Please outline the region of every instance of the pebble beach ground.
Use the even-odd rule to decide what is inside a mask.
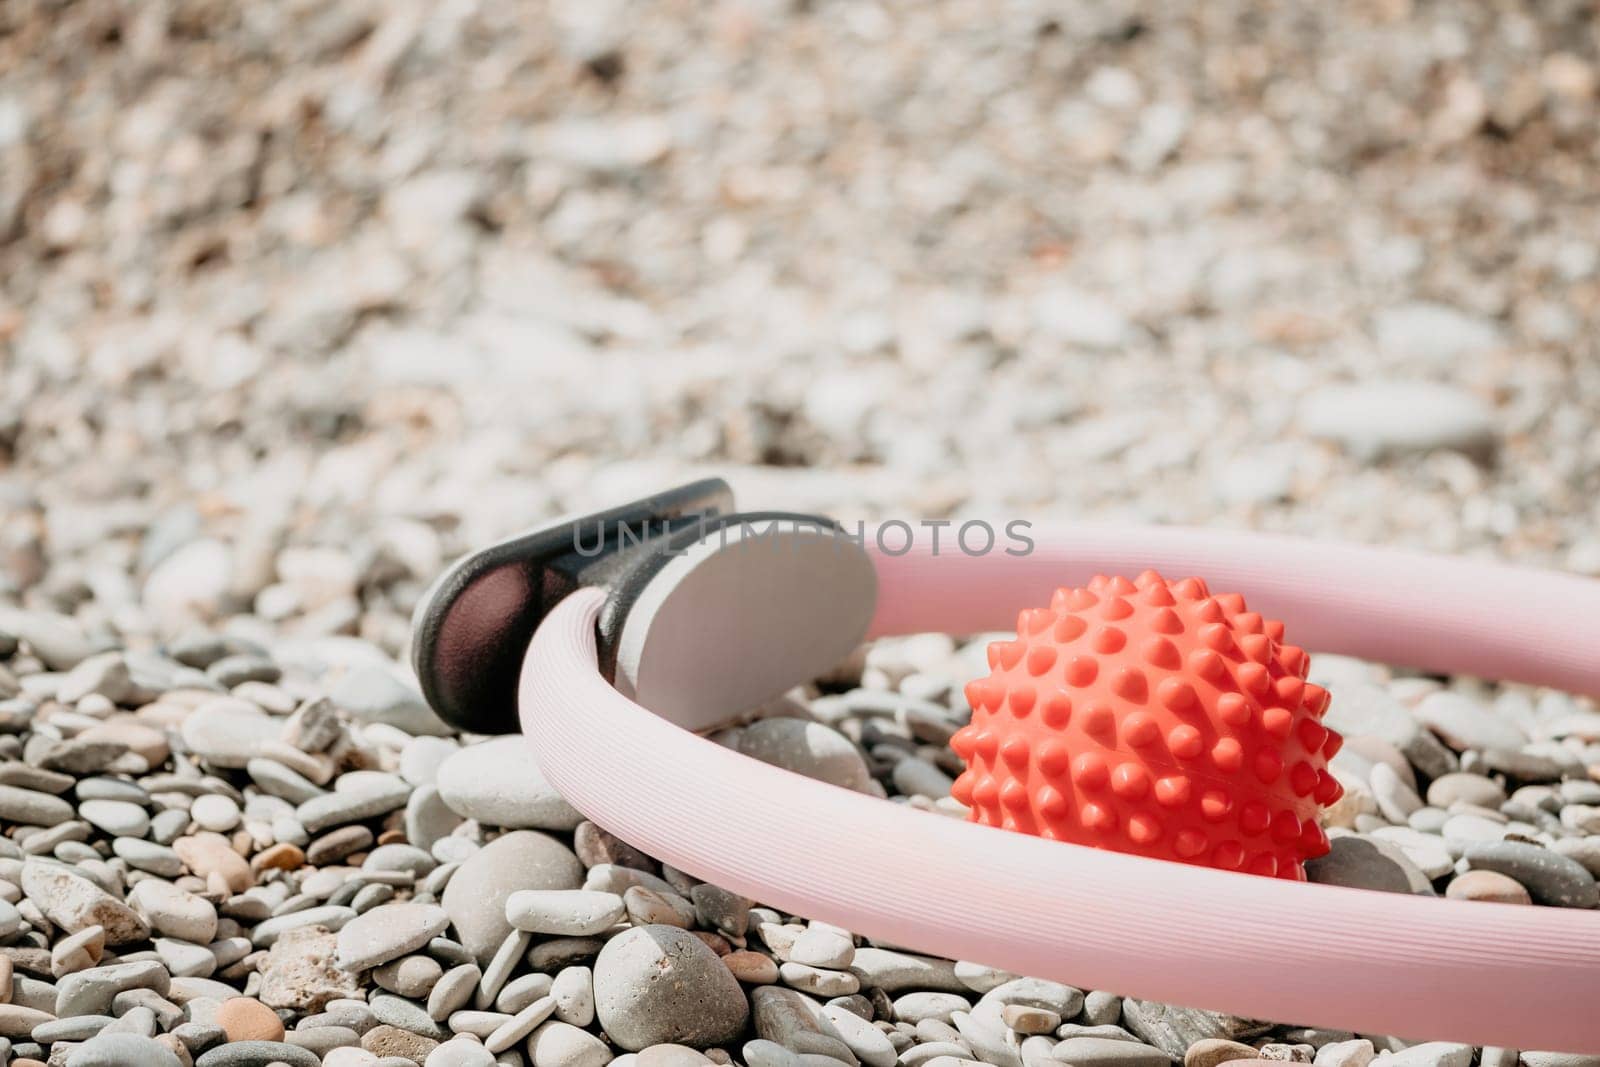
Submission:
[[[1574,1067],[1600,1061],[1222,1017],[898,952],[693,882],[586,823],[535,777],[513,741],[454,737],[422,706],[404,663],[412,605],[451,556],[537,520],[712,472],[731,479],[744,505],[826,510],[843,518],[1070,515],[1269,529],[1481,554],[1600,575],[1600,235],[1596,29],[1590,5],[1359,4],[873,3],[558,4],[8,0],[0,20],[0,1048],[28,1066],[619,1067],[914,1067],[1191,1066],[1258,1057],[1348,1067]],[[1321,881],[1534,906],[1596,907],[1600,854],[1600,712],[1584,698],[1471,679],[1429,679],[1325,655],[1312,660],[1346,742]],[[983,672],[983,642],[932,635],[881,645],[725,741],[754,757],[947,814],[963,682]]]

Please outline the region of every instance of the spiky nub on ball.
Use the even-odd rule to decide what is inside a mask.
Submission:
[[[991,673],[965,687],[973,719],[951,742],[968,767],[955,783],[954,796],[969,806],[975,822],[1085,845],[1257,874],[1304,880],[1303,862],[1329,851],[1317,816],[1343,792],[1326,767],[1343,739],[1320,722],[1330,699],[1325,689],[1305,681],[1310,661],[1304,649],[1284,643],[1283,624],[1250,611],[1239,594],[1212,594],[1198,577],[1169,582],[1151,570],[1135,578],[1097,576],[1084,588],[1058,588],[1049,607],[1021,611],[1015,640],[995,642],[987,649]]]

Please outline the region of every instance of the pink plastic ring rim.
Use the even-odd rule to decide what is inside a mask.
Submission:
[[[605,594],[584,589],[553,609],[531,642],[519,690],[522,722],[544,774],[586,817],[683,871],[793,913],[832,922],[881,942],[1137,997],[1304,1025],[1522,1049],[1600,1051],[1600,913],[1431,899],[1255,877],[1089,849],[979,826],[862,795],[765,765],[679,728],[618,694],[597,671],[594,621]],[[1096,572],[1133,574],[1150,566],[1172,577],[1199,573],[1214,588],[1244,592],[1253,609],[1287,621],[1298,645],[1439,671],[1545,684],[1582,693],[1600,693],[1600,582],[1470,560],[1257,535],[1180,529],[1073,525],[1033,531],[1037,548],[1027,556],[909,553],[876,556],[880,587],[874,634],[1007,629],[1022,606],[1045,603],[1056,586],[1080,583]]]

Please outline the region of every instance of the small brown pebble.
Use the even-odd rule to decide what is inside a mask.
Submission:
[[[361,1047],[381,1058],[393,1056],[407,1058],[418,1064],[422,1063],[437,1046],[438,1042],[424,1036],[387,1024],[379,1024],[362,1036]]]
[[[274,1011],[254,998],[236,997],[223,1002],[217,1013],[216,1021],[226,1032],[230,1042],[253,1041],[282,1041],[285,1031],[282,1021]]]
[[[11,1061],[12,1067],[48,1067],[43,1061],[30,1058],[19,1058]]]
[[[1238,1042],[1217,1038],[1206,1038],[1197,1041],[1188,1048],[1184,1056],[1184,1067],[1213,1067],[1226,1062],[1257,1059],[1259,1054],[1255,1048]]]
[[[403,829],[386,829],[377,836],[377,844],[382,845],[400,843],[408,843],[408,839]]]
[[[258,853],[250,862],[252,871],[258,874],[266,870],[295,870],[304,865],[306,857],[302,849],[290,843],[278,843]]]
[[[761,985],[776,983],[779,976],[779,965],[775,960],[761,953],[747,950],[741,950],[728,953],[722,957],[723,962],[739,981],[749,984]]]
[[[1454,878],[1446,889],[1446,897],[1452,899],[1527,905],[1532,904],[1528,890],[1513,878],[1495,871],[1480,869],[1468,871]]]
[[[189,870],[208,880],[208,885],[219,881],[224,892],[242,893],[254,883],[248,862],[230,844],[227,839],[213,832],[201,832],[188,837],[179,837],[172,846]]]
[[[720,957],[726,956],[733,951],[732,945],[721,935],[707,931],[693,930],[691,933],[702,941]]]

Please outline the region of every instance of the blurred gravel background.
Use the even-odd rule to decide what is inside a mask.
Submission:
[[[0,9],[0,445],[4,449],[3,578],[8,594],[160,631],[192,617],[244,613],[309,632],[360,631],[397,650],[417,587],[449,553],[550,513],[708,470],[729,475],[747,503],[828,507],[847,517],[1005,510],[1282,528],[1363,540],[1482,551],[1600,572],[1600,373],[1594,333],[1600,292],[1594,3],[1131,3],[501,3],[8,0]]]
[[[1099,1053],[1126,1067],[1260,1055],[1352,1067],[1513,1067],[1519,1053],[1280,1027],[1055,987],[1046,1001],[1002,1004],[1007,975],[943,960],[901,984],[902,958],[818,923],[803,928],[721,891],[660,869],[565,807],[512,738],[458,751],[399,670],[418,596],[451,556],[561,511],[630,498],[696,475],[728,476],[744,506],[828,511],[842,519],[1081,516],[1258,528],[1489,555],[1600,575],[1600,91],[1596,2],[1139,3],[493,0],[0,0],[0,777],[1,1056],[55,1064],[101,1027],[121,1049],[66,1062],[227,1065],[243,1036],[329,1042],[332,996],[352,1029],[324,1063],[483,1064],[491,1054],[462,1038],[431,1052],[478,979],[445,925],[497,973],[486,998],[508,1011],[487,1037],[506,1064],[597,1067],[615,1050],[581,1028],[600,1022],[617,1048],[668,1050],[645,1067],[709,1067],[668,1040],[720,1047],[752,1024],[765,1040],[815,992],[882,1065],[917,1041],[923,1063],[973,993],[1037,1067],[1043,1034],[1092,1043],[1121,1021],[1146,1042]],[[1600,714],[1564,694],[1412,678],[1332,656],[1317,659],[1347,737],[1334,855],[1316,881],[1593,908],[1600,865]],[[787,708],[840,727],[775,717],[734,737],[764,760],[760,731],[802,731],[872,790],[947,812],[960,682],[980,669],[981,647],[930,635],[879,644],[835,680],[863,688]],[[658,1007],[648,1033],[603,1015],[634,974],[575,965],[537,895],[500,915],[512,889],[572,890],[581,872],[638,926],[699,925],[699,955],[751,945],[700,975],[730,1015]],[[120,1033],[78,994],[111,972],[118,953],[189,1008],[118,1011]],[[573,832],[555,877],[515,851],[540,835],[492,828]],[[1017,1055],[964,1028],[943,1052],[1010,1064]],[[763,1039],[739,1053],[753,1067],[790,1067],[794,1055]],[[102,930],[67,905],[99,898],[128,929]],[[429,944],[413,975],[356,976]],[[1524,1050],[1521,1067],[1591,1063]]]

